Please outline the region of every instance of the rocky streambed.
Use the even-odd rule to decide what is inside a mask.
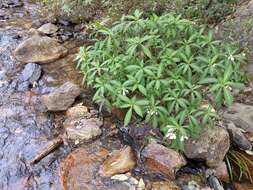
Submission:
[[[148,189],[155,190],[200,189],[204,190],[241,189],[252,189],[251,185],[239,184],[231,185],[226,165],[223,161],[226,153],[232,145],[243,151],[250,151],[252,147],[253,126],[252,122],[253,114],[253,107],[250,103],[252,99],[252,89],[250,85],[245,91],[238,95],[238,102],[228,110],[221,114],[224,118],[220,126],[204,130],[199,139],[187,141],[185,155],[181,154],[164,146],[162,136],[158,130],[144,124],[132,125],[127,128],[123,127],[117,119],[121,114],[117,110],[112,115],[99,113],[90,101],[92,92],[81,88],[82,76],[76,69],[75,57],[80,45],[93,43],[93,40],[87,38],[84,25],[76,25],[64,20],[58,20],[53,23],[49,23],[37,15],[39,6],[26,1],[12,0],[2,0],[0,4],[0,161],[0,190],[7,190],[17,189],[24,190],[141,190]],[[247,105],[243,104],[245,100],[249,100]]]

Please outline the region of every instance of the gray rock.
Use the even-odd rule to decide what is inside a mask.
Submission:
[[[2,7],[6,8],[10,8],[19,7],[23,6],[25,4],[20,0],[1,0],[0,5],[0,9]]]
[[[196,140],[192,139],[187,140],[185,144],[185,156],[191,159],[200,159],[205,160],[207,165],[210,167],[217,167],[223,160],[226,154],[229,149],[230,143],[229,136],[228,132],[224,129],[220,127],[212,127],[214,128],[206,127],[201,133],[199,139]]]
[[[52,34],[58,31],[58,27],[56,25],[49,23],[42,25],[39,29],[38,27],[38,31],[44,34]]]
[[[239,128],[243,129],[246,132],[253,132],[253,106],[243,104],[239,103],[234,103],[230,108],[229,106],[228,110],[224,112],[223,116],[226,120],[231,121]]]
[[[215,177],[215,176],[211,176],[208,178],[208,182],[211,188],[213,188],[215,190],[224,190],[223,186],[221,184],[218,179],[218,178]]]
[[[239,148],[243,150],[251,150],[252,148],[252,146],[250,142],[244,135],[241,130],[234,125],[234,123],[230,122],[229,124],[228,122],[227,129],[228,131],[232,140],[233,144]]]
[[[80,95],[80,90],[78,86],[70,82],[67,82],[61,86],[50,93],[42,96],[42,101],[49,111],[64,111],[68,109],[74,102],[76,97]]]
[[[40,65],[32,63],[30,63],[26,65],[23,70],[20,76],[19,77],[19,81],[24,82],[26,81],[30,83],[31,84],[32,84],[37,81],[40,77],[42,72],[42,69]]]
[[[30,38],[26,40],[19,45],[14,52],[14,55],[17,60],[23,63],[49,63],[67,55],[67,49],[62,46],[55,40],[51,38],[45,36],[43,37],[36,35],[35,35]]]

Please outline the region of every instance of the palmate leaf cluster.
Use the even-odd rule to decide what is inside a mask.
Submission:
[[[114,107],[126,110],[124,124],[128,125],[133,118],[140,118],[153,125],[160,127],[166,137],[173,140],[172,146],[178,149],[183,149],[183,141],[190,136],[195,137],[197,136],[202,127],[213,125],[217,115],[211,104],[217,109],[223,105],[231,105],[233,101],[232,88],[241,88],[243,79],[240,69],[240,64],[244,62],[245,56],[232,46],[215,40],[211,32],[206,32],[204,28],[198,28],[190,21],[169,14],[162,16],[153,15],[148,18],[143,18],[141,12],[137,11],[132,16],[126,16],[109,28],[101,25],[97,27],[97,31],[96,35],[99,39],[95,45],[81,48],[78,57],[78,65],[84,76],[84,82],[90,87],[95,89],[93,100],[101,106],[109,109]],[[214,97],[214,102],[208,101],[207,97]]]

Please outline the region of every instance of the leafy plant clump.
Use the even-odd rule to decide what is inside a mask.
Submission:
[[[84,75],[84,82],[89,86],[96,90],[93,99],[101,108],[105,107],[110,110],[113,106],[127,111],[124,120],[124,124],[127,125],[134,119],[140,118],[153,125],[159,127],[164,133],[166,137],[172,140],[172,147],[183,150],[183,141],[189,137],[197,137],[202,127],[214,125],[217,115],[212,105],[217,109],[224,105],[231,105],[233,101],[232,88],[241,88],[243,79],[240,66],[245,60],[244,54],[231,45],[214,40],[213,36],[211,32],[206,33],[204,28],[198,29],[189,21],[169,14],[160,17],[155,15],[148,18],[143,18],[141,12],[137,11],[133,15],[124,17],[110,28],[99,25],[96,35],[99,39],[94,46],[81,47],[78,57],[79,62],[78,65]]]

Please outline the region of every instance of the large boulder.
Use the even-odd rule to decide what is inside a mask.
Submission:
[[[42,96],[42,101],[49,111],[64,111],[68,109],[74,102],[76,97],[80,95],[80,89],[77,85],[70,82],[67,82],[61,86],[58,88],[57,88],[52,92],[48,94]]]
[[[38,27],[38,31],[44,34],[52,34],[58,31],[58,27],[56,25],[49,23],[42,25],[39,29]]]
[[[206,127],[201,133],[199,139],[195,140],[196,139],[190,139],[186,141],[185,146],[185,154],[187,158],[194,159],[200,159],[206,161],[206,164],[210,167],[217,167],[223,160],[230,146],[230,140],[228,132],[224,129],[220,127]]]
[[[100,175],[104,177],[110,177],[116,174],[126,173],[127,172],[133,169],[136,165],[136,159],[134,153],[131,148],[131,147],[128,146],[120,150],[114,151],[110,157],[105,160],[99,171]]]
[[[243,104],[239,103],[234,103],[233,105],[229,107],[227,111],[224,112],[223,116],[226,120],[231,121],[239,128],[243,129],[246,133],[247,132],[253,133],[253,106]]]
[[[31,63],[29,62],[38,63],[49,63],[67,55],[67,49],[62,46],[55,40],[51,38],[44,36],[44,37],[36,35],[35,35],[21,43],[16,49],[14,52],[14,55],[17,60],[23,63]]]
[[[155,143],[151,143],[145,147],[142,153],[145,160],[144,162],[147,169],[148,169],[153,172],[158,173],[164,174],[167,177],[172,180],[175,180],[175,176],[176,170],[180,168],[185,165],[186,165],[186,161],[183,156],[179,153],[171,149],[159,144]]]

